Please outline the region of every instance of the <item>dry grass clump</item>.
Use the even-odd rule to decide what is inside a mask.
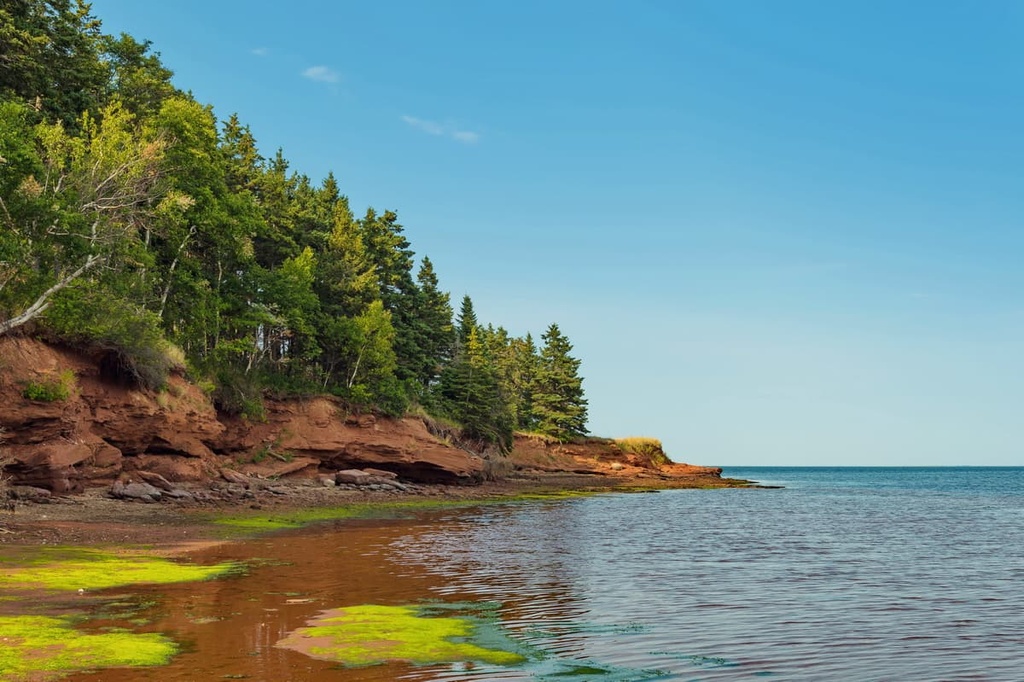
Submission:
[[[639,456],[648,459],[652,464],[659,465],[671,463],[671,461],[663,450],[661,441],[655,438],[645,437],[627,437],[615,439],[615,442],[619,449],[625,453]]]

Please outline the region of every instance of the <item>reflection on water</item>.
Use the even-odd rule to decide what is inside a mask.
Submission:
[[[935,490],[804,487],[782,490],[675,491],[643,495],[616,495],[433,513],[411,521],[351,522],[207,550],[195,559],[204,563],[258,558],[248,575],[212,582],[154,588],[138,598],[158,603],[147,612],[153,621],[143,629],[165,632],[186,646],[169,668],[102,672],[101,680],[206,680],[240,675],[252,680],[709,680],[772,676],[782,679],[1016,680],[1024,663],[1024,495],[959,494]],[[518,666],[502,667],[477,663],[420,667],[399,664],[347,669],[273,645],[324,610],[361,604],[404,605],[425,602],[499,602],[499,619],[514,637],[543,653]]]

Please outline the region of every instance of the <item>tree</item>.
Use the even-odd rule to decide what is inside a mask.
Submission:
[[[572,346],[554,322],[542,336],[544,343],[537,366],[533,383],[531,412],[537,430],[563,441],[586,434],[587,404],[582,387],[582,378],[577,375],[581,362],[570,355]]]
[[[472,301],[469,295],[464,295],[460,307],[460,311],[457,318],[457,341],[459,345],[464,347],[468,342],[471,333],[479,329],[479,325]]]
[[[109,74],[100,59],[101,45],[100,22],[92,16],[90,4],[81,0],[19,0],[2,4],[0,14],[0,95],[26,104],[45,120],[62,122],[67,129],[76,133],[84,112],[101,107],[105,102]]]
[[[6,233],[0,245],[6,255],[16,254],[20,260],[0,262],[0,296],[6,310],[0,312],[0,335],[39,317],[50,305],[52,298],[76,280],[102,266],[116,268],[126,254],[138,245],[139,229],[148,223],[157,204],[165,142],[139,128],[131,114],[116,102],[106,107],[98,119],[86,112],[80,122],[81,135],[70,135],[61,123],[40,123],[32,132],[42,152],[33,159],[16,138],[27,133],[24,109],[4,103],[4,112],[14,119],[3,125],[0,148],[12,147],[18,163],[0,165],[1,185],[16,186],[12,194],[0,198],[0,216]]]
[[[417,379],[422,390],[425,391],[436,382],[445,364],[451,360],[455,337],[449,293],[440,291],[437,277],[430,258],[424,257],[417,275],[419,299],[415,308],[417,315],[417,329],[419,333],[419,344],[422,351],[421,363],[417,370]]]
[[[442,411],[461,425],[464,436],[498,445],[503,450],[508,450],[512,445],[513,422],[492,365],[488,362],[477,330],[473,328],[453,360],[441,374],[438,390]]]
[[[170,82],[173,73],[162,64],[158,54],[150,51],[152,44],[148,39],[140,42],[123,32],[119,37],[104,36],[101,42],[104,61],[109,71],[108,78],[112,96],[116,96],[135,116],[151,116],[159,110],[164,101],[178,93]]]

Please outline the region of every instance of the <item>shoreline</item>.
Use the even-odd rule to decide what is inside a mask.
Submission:
[[[254,481],[242,498],[199,501],[195,499],[147,503],[114,499],[104,488],[94,488],[72,496],[50,498],[45,502],[23,502],[12,511],[0,511],[0,546],[62,545],[143,547],[149,552],[174,556],[208,544],[235,541],[280,528],[242,528],[229,531],[217,519],[292,515],[309,519],[306,523],[296,522],[295,527],[319,521],[316,512],[324,513],[322,520],[331,519],[327,511],[355,508],[384,511],[394,507],[467,506],[524,499],[608,493],[639,493],[675,489],[758,488],[749,481],[694,476],[665,478],[648,475],[612,476],[565,472],[547,472],[469,485],[426,484],[413,486],[407,492],[324,487],[313,481]]]

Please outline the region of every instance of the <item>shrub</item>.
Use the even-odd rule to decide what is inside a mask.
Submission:
[[[66,400],[70,395],[75,382],[74,373],[69,369],[60,374],[57,378],[49,379],[39,382],[28,382],[21,393],[25,399],[44,402],[54,402]]]
[[[253,421],[266,421],[265,407],[263,403],[262,388],[257,380],[253,377],[233,368],[222,368],[217,372],[216,387],[212,392],[211,397],[216,408],[227,415],[240,416]]]
[[[164,339],[158,317],[153,313],[132,304],[93,283],[85,282],[69,287],[53,300],[53,304],[45,315],[44,323],[48,333],[59,340],[79,347],[98,356],[102,376],[136,387],[156,390],[163,387],[171,369],[182,369],[181,355]]]

